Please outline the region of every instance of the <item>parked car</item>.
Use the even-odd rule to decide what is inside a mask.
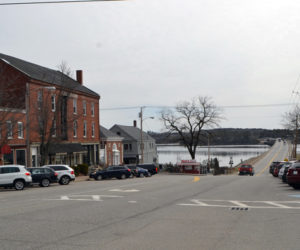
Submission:
[[[254,174],[254,169],[252,165],[248,164],[242,164],[240,168],[239,169],[239,175],[248,175],[253,176]]]
[[[146,169],[138,167],[137,166],[135,172],[137,173],[135,174],[137,178],[138,177],[150,177],[152,176],[150,172]]]
[[[278,173],[278,177],[284,182],[286,182],[286,175],[288,171],[289,167],[293,166],[292,165],[292,162],[286,162],[280,169]]]
[[[275,167],[279,164],[281,163],[277,161],[274,162],[272,162],[269,168],[269,173],[273,174],[273,171]]]
[[[54,183],[58,181],[57,176],[59,175],[53,169],[44,167],[37,167],[35,168],[27,168],[27,170],[31,173],[32,181],[33,184],[38,184],[42,187],[47,187],[51,184],[49,183]]]
[[[17,190],[23,190],[25,186],[29,185],[32,181],[32,178],[30,172],[26,170],[25,166],[19,165],[2,165],[4,166],[0,166],[0,186],[3,187],[13,187]]]
[[[295,189],[300,188],[300,162],[294,162],[291,167],[289,167],[286,177],[287,183]]]
[[[75,181],[75,177],[74,170],[70,167],[67,165],[57,164],[59,165],[45,165],[42,167],[50,168],[54,170],[58,175],[57,177],[59,184],[63,185],[67,185],[71,182],[69,181]]]
[[[149,172],[150,173],[153,175],[158,173],[158,171],[159,171],[157,166],[154,164],[139,164],[136,166],[144,169],[147,169]]]
[[[111,166],[103,170],[100,170],[90,174],[90,178],[94,178],[96,180],[108,179],[112,178],[123,179],[127,178],[132,177],[132,173],[130,169],[128,167],[124,166]]]

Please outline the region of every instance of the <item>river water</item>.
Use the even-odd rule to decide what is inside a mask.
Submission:
[[[230,166],[229,163],[232,158],[233,166],[238,164],[242,161],[244,161],[250,158],[255,157],[269,150],[271,148],[266,145],[235,145],[233,146],[227,145],[225,146],[212,146],[208,147],[202,146],[197,147],[196,156],[196,161],[201,163],[208,160],[208,155],[210,155],[210,159],[217,158],[220,166]],[[182,160],[187,160],[191,159],[187,149],[183,146],[175,145],[157,145],[157,149],[159,161],[160,164],[170,163],[175,164]]]

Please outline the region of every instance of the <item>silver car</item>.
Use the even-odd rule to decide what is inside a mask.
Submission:
[[[71,182],[69,181],[75,181],[75,174],[73,169],[67,165],[60,164],[57,164],[53,165],[45,165],[42,167],[47,167],[52,169],[59,175],[57,176],[59,184],[63,185],[67,185]]]
[[[4,166],[0,166],[0,186],[3,187],[13,187],[17,190],[23,190],[25,186],[29,185],[32,181],[32,178],[30,172],[22,165],[2,165]]]

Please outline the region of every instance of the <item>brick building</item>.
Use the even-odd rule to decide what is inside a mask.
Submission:
[[[112,132],[112,131],[108,130],[102,126],[100,126],[100,146],[101,144],[100,157],[101,163],[106,166],[123,164],[123,138]]]
[[[83,85],[82,76],[82,71],[76,71],[77,80],[75,80],[62,72],[44,67],[16,58],[6,55],[0,53],[0,149],[1,147],[0,156],[1,159],[0,164],[16,163],[28,166],[37,166],[47,163],[63,163],[71,165],[75,165],[81,163],[86,163],[89,165],[95,165],[99,163],[100,140],[99,127],[99,104],[100,96],[96,93]]]

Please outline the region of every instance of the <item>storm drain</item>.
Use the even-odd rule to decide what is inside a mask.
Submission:
[[[231,207],[230,210],[235,210],[244,211],[248,211],[251,209],[247,207]]]

